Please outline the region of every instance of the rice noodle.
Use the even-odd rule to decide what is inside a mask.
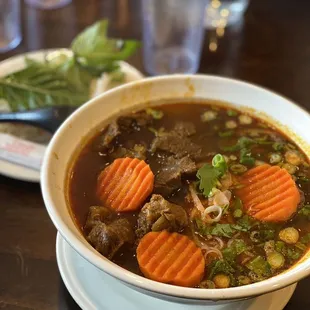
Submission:
[[[222,216],[223,211],[221,207],[219,206],[214,205],[214,206],[207,207],[204,211],[202,217],[203,215],[203,220],[209,223],[219,222]],[[217,213],[216,217],[212,218],[208,215],[211,213]]]
[[[211,218],[207,213],[205,217],[204,214],[205,209],[200,200],[192,184],[190,185],[189,186],[189,190],[191,195],[192,201],[194,204],[194,205],[200,212],[203,217],[203,219],[210,220],[211,220]]]

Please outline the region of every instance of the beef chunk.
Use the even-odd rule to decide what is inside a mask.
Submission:
[[[156,152],[154,151],[160,150],[174,154],[175,156],[179,158],[183,157],[187,155],[194,157],[199,156],[201,152],[201,147],[190,140],[189,136],[195,133],[195,129],[193,124],[184,122],[182,123],[177,123],[173,130],[169,132],[164,132],[159,135],[155,137],[151,145],[151,152]]]
[[[188,224],[188,220],[186,212],[181,206],[171,203],[166,200],[160,195],[152,195],[150,202],[145,204],[141,210],[138,217],[136,234],[138,238],[142,238],[145,234],[151,231],[156,231],[167,230],[171,232],[179,232],[183,230]]]
[[[196,129],[194,124],[190,122],[183,122],[179,121],[181,122],[177,122],[174,128],[174,132],[175,130],[179,135],[183,136],[187,136],[187,137],[192,135],[196,133]]]
[[[91,206],[89,209],[89,211],[85,226],[84,227],[85,231],[89,231],[97,224],[101,222],[108,222],[112,219],[114,212],[110,209],[108,207],[98,206]]]
[[[108,146],[114,139],[114,138],[118,136],[121,132],[117,123],[115,120],[111,122],[107,129],[102,138],[101,145],[103,148]]]
[[[111,122],[101,137],[99,142],[98,149],[102,150],[106,149],[115,138],[123,132],[131,132],[136,130],[140,127],[148,126],[152,124],[153,120],[152,116],[147,114],[145,111],[140,111],[142,112],[133,113],[129,115],[119,117],[118,119]]]
[[[196,172],[196,163],[187,156],[183,157],[180,159],[170,156],[165,161],[164,165],[160,168],[158,173],[155,178],[155,189],[156,193],[159,193],[165,196],[170,194],[177,189],[181,187],[181,176],[184,174],[191,174]]]
[[[118,219],[108,225],[102,222],[98,222],[91,230],[87,237],[87,239],[93,247],[103,255],[109,259],[111,259],[118,250],[126,243],[134,243],[134,233],[133,229],[128,220],[124,219]]]
[[[147,114],[146,111],[142,111],[134,113],[124,116],[122,116],[118,118],[117,122],[120,127],[121,131],[127,131],[125,132],[136,130],[138,126],[139,127],[143,127],[151,125],[153,123],[153,119],[151,115]]]
[[[146,148],[144,145],[140,144],[136,144],[132,149],[130,149],[123,147],[119,146],[121,147],[116,148],[116,150],[111,153],[110,154],[111,158],[115,159],[118,158],[130,157],[131,158],[137,158],[143,160],[147,159],[146,158]]]

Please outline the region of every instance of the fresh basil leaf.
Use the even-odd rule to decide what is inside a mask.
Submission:
[[[88,95],[83,89],[79,89],[62,74],[55,69],[50,67],[45,63],[41,63],[28,59],[27,60],[27,67],[21,70],[0,79],[0,99],[3,99],[7,101],[12,111],[16,111],[40,108],[57,105],[71,105],[76,106],[80,105],[88,100]]]
[[[89,92],[89,88],[91,81],[93,77],[87,70],[83,69],[80,65],[76,63],[75,57],[71,57],[66,61],[62,64],[57,67],[57,71],[61,73],[68,81],[78,89],[85,91],[87,95]]]
[[[108,24],[108,20],[101,20],[87,28],[81,33],[76,37],[72,43],[71,48],[74,53],[77,57],[81,57],[87,59],[88,65],[92,66],[100,64],[107,63],[113,61],[117,61],[126,59],[134,53],[139,46],[139,42],[132,40],[111,39],[107,37]]]

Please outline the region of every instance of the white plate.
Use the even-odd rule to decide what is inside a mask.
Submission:
[[[129,310],[156,310],[160,309],[175,310],[197,310],[201,309],[210,310],[282,310],[290,299],[296,287],[296,283],[290,286],[281,290],[255,298],[239,302],[219,305],[192,305],[170,302],[155,298],[141,293],[126,286],[116,279],[99,270],[78,254],[62,237],[58,232],[56,243],[56,247],[57,261],[61,276],[68,290],[74,299],[81,308],[87,310],[93,310],[97,309],[106,310],[124,309]]]
[[[43,61],[45,56],[48,54],[60,52],[64,53],[68,53],[68,49],[59,49],[55,50],[41,50],[27,53],[19,55],[12,57],[0,62],[0,78],[15,71],[23,69],[25,65],[24,60],[25,57],[29,57],[35,60],[39,61]],[[40,182],[40,172],[29,168],[11,163],[0,159],[0,174],[16,179],[24,181],[33,182]],[[125,62],[120,62],[121,70],[125,73],[126,81],[128,82],[140,79],[144,77],[142,73],[132,66]],[[4,111],[7,110],[7,106],[4,103],[0,102],[0,111]],[[106,78],[103,82],[106,88]]]

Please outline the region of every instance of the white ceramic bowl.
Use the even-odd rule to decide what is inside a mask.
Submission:
[[[57,132],[48,147],[42,168],[41,184],[44,201],[49,214],[56,228],[73,248],[86,259],[101,270],[124,282],[134,288],[163,299],[172,299],[179,298],[183,301],[192,303],[246,298],[266,293],[289,285],[310,274],[310,252],[300,262],[286,272],[261,282],[245,286],[225,289],[203,289],[187,288],[164,284],[147,279],[132,273],[107,260],[89,245],[76,226],[71,216],[66,196],[66,185],[69,177],[68,170],[85,140],[108,123],[110,119],[135,107],[143,106],[147,102],[162,100],[186,99],[190,102],[191,98],[208,99],[216,99],[229,102],[236,107],[249,110],[270,122],[293,137],[295,141],[304,151],[309,158],[310,154],[310,133],[309,129],[310,117],[308,113],[290,101],[272,92],[250,84],[230,79],[212,76],[195,75],[191,76],[175,75],[147,79],[125,85],[107,92],[84,105],[68,118]]]

